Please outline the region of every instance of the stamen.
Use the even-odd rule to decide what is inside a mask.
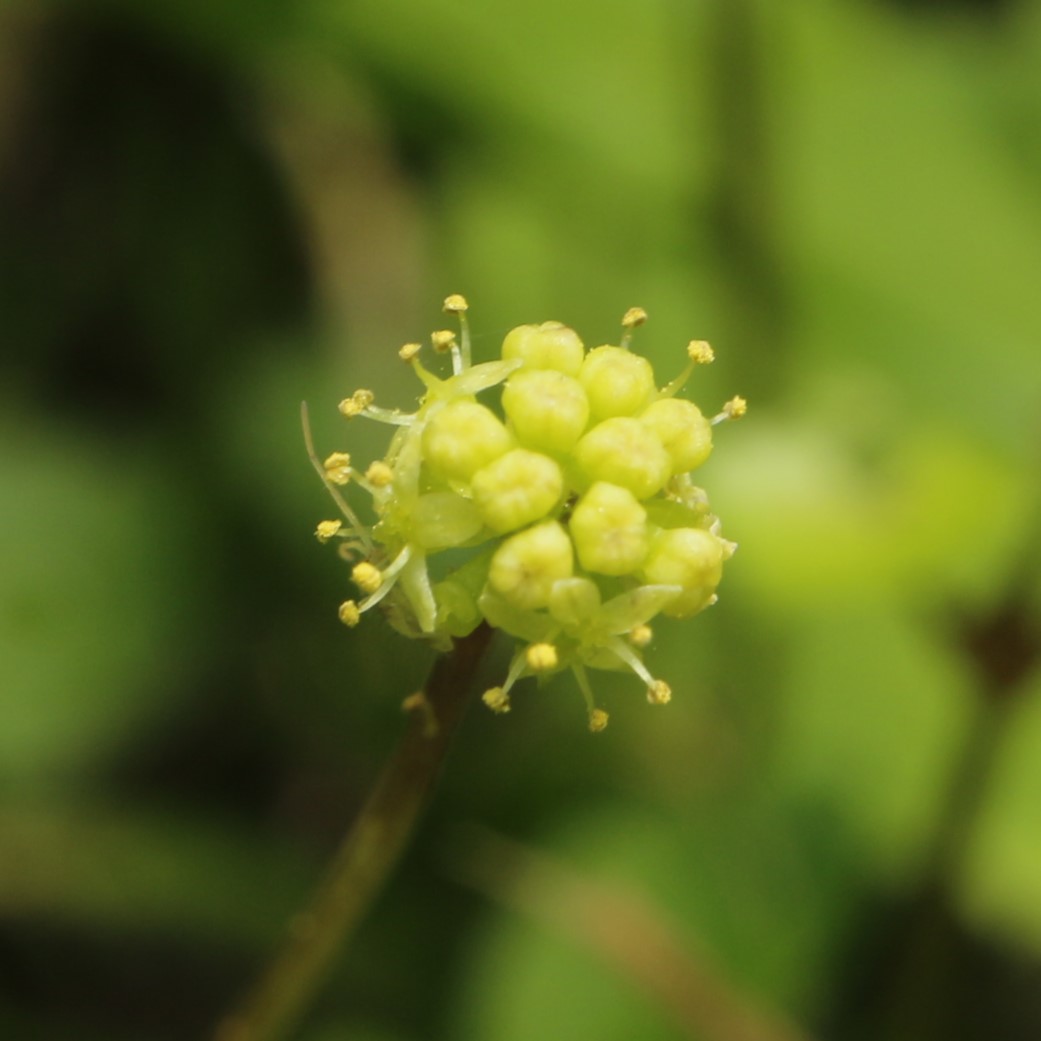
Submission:
[[[651,675],[637,654],[620,638],[615,637],[610,640],[609,649],[615,653],[620,660],[635,672],[638,677],[646,684],[648,701],[653,704],[666,704],[671,698],[671,689],[668,684],[663,681],[657,680]]]
[[[710,421],[713,426],[725,421],[741,419],[747,412],[748,408],[747,400],[742,397],[736,396],[726,402],[721,412]]]
[[[647,313],[643,308],[637,307],[632,307],[627,310],[622,319],[621,323],[625,331],[620,342],[620,346],[624,349],[629,349],[632,337],[633,330],[646,322],[648,317]]]
[[[316,527],[315,535],[319,542],[325,543],[338,534],[342,526],[341,520],[322,520]]]
[[[349,482],[351,475],[351,458],[349,454],[344,452],[336,452],[329,455],[323,463],[323,467],[328,478],[332,483],[341,486],[345,485]]]
[[[381,572],[371,564],[364,562],[356,566],[351,577],[363,591],[370,594],[359,606],[360,612],[365,612],[378,604],[393,588],[400,573],[408,563],[412,556],[412,546],[406,545],[391,564]],[[379,579],[379,585],[372,584],[372,571]],[[358,573],[360,569],[372,569],[363,571],[360,577]],[[368,588],[363,583],[368,583]]]
[[[551,643],[541,642],[530,645],[525,652],[526,665],[531,672],[536,674],[549,672],[557,667],[559,660],[556,648]]]
[[[371,390],[363,389],[358,389],[349,397],[340,402],[338,409],[347,418],[354,418],[366,410],[374,402],[374,395]]]
[[[649,645],[653,637],[653,632],[650,626],[646,624],[642,624],[634,627],[627,635],[630,642],[634,646],[641,649]]]
[[[393,482],[394,474],[392,468],[382,461],[374,461],[369,467],[365,474],[366,479],[377,489],[385,488]]]
[[[309,416],[306,402],[301,402],[301,419],[306,450],[314,468],[339,509],[351,527],[353,536],[365,547],[366,551],[371,551],[373,544],[367,529],[362,525],[354,512],[329,478],[315,451],[309,420]]]
[[[503,687],[494,687],[485,691],[482,696],[482,700],[487,707],[493,712],[497,714],[504,714],[509,712],[511,708],[510,699]]]

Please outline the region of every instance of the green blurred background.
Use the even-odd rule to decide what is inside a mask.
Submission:
[[[319,450],[381,455],[383,430],[343,422],[334,405],[359,384],[402,406],[416,395],[395,348],[444,324],[439,302],[451,291],[469,297],[478,358],[491,358],[510,326],[554,318],[575,326],[589,345],[616,339],[621,312],[638,303],[652,315],[638,342],[667,378],[690,338],[711,339],[719,360],[690,389],[706,411],[745,393],[750,417],[721,431],[702,479],[740,552],[729,566],[719,606],[691,623],[659,625],[651,659],[677,692],[669,709],[650,710],[631,681],[597,678],[612,726],[593,738],[568,680],[518,693],[510,717],[471,712],[424,830],[298,1036],[305,1041],[654,1041],[697,1036],[552,919],[468,889],[459,866],[488,853],[459,829],[478,824],[557,857],[580,879],[630,895],[761,1008],[782,1011],[822,1039],[1036,1041],[1041,1032],[1041,558],[1041,3],[771,0],[302,0],[102,0],[55,4],[8,1],[0,14],[0,1037],[49,1041],[198,1039],[255,972],[306,895],[401,729],[400,699],[420,685],[431,656],[374,619],[350,633],[335,618],[348,575],[311,532],[330,508],[303,452],[297,407],[309,401]],[[485,679],[500,677],[507,649],[497,649]]]

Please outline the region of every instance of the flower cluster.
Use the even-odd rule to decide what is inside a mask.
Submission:
[[[453,294],[443,305],[459,322],[459,334],[446,329],[432,334],[433,352],[451,356],[451,375],[438,377],[420,361],[421,344],[408,343],[398,351],[425,387],[416,412],[408,413],[378,407],[370,390],[357,390],[338,407],[346,418],[362,416],[397,427],[384,458],[360,471],[344,451],[319,461],[304,423],[311,459],[343,517],[320,522],[315,534],[322,543],[336,538],[361,597],[343,602],[338,615],[350,627],[379,603],[398,630],[445,646],[485,621],[520,641],[504,682],[483,695],[493,712],[508,712],[513,685],[524,676],[544,677],[570,667],[584,696],[591,730],[603,730],[608,714],[594,706],[587,668],[630,669],[644,684],[649,702],[662,705],[671,698],[670,686],[647,671],[641,653],[652,637],[648,623],[658,614],[685,619],[715,602],[724,563],[736,546],[722,538],[706,497],[690,476],[711,453],[713,426],[744,414],[745,400],[735,397],[713,419],[706,418],[694,404],[677,396],[696,366],[714,360],[708,342],[691,341],[681,375],[659,390],[650,362],[629,349],[633,330],[647,319],[644,310],[633,307],[623,318],[621,343],[586,350],[575,331],[557,322],[519,326],[506,335],[499,360],[473,365],[464,298]],[[363,524],[341,489],[354,484],[367,493],[376,522]],[[478,400],[478,394],[502,384],[500,408]]]

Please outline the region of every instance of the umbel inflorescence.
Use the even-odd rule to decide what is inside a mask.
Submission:
[[[633,330],[647,319],[644,310],[634,307],[623,316],[621,344],[586,349],[575,331],[557,322],[519,326],[505,335],[499,360],[473,365],[464,298],[453,294],[443,308],[457,317],[461,331],[434,332],[432,349],[451,358],[451,375],[438,377],[420,361],[421,344],[408,343],[398,352],[424,385],[418,409],[411,413],[379,407],[370,390],[357,390],[338,407],[345,418],[364,417],[396,427],[385,457],[357,470],[347,452],[336,452],[321,462],[307,441],[312,460],[343,516],[317,525],[319,541],[338,540],[360,597],[340,604],[339,618],[353,628],[365,612],[380,604],[395,627],[408,636],[429,638],[442,649],[486,621],[519,641],[503,684],[484,693],[484,701],[494,712],[509,712],[511,691],[518,679],[571,669],[585,698],[591,730],[604,729],[608,715],[595,705],[586,669],[629,669],[642,681],[651,704],[668,703],[672,690],[648,671],[641,654],[651,639],[650,621],[657,615],[688,618],[715,602],[724,563],[736,548],[721,535],[704,493],[690,476],[711,453],[713,426],[745,414],[746,402],[735,396],[711,420],[678,394],[696,366],[714,360],[708,342],[691,341],[682,373],[659,390],[649,361],[629,349]],[[365,524],[340,489],[355,484],[368,498],[375,523]],[[501,384],[499,407],[483,393]]]

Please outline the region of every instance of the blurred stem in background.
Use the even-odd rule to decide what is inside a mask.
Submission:
[[[955,889],[962,873],[1008,736],[1018,716],[1026,681],[1036,668],[1041,650],[1041,633],[1036,632],[1025,576],[1032,574],[1031,561],[1026,563],[1002,600],[988,613],[963,616],[954,632],[977,679],[973,713],[940,810],[916,900],[890,986],[883,990],[877,1007],[890,1022],[886,1037],[923,1041],[946,1039],[957,1034],[957,1005],[949,999],[961,987]]]
[[[288,1036],[305,1012],[340,953],[371,906],[412,836],[418,817],[426,805],[463,714],[477,669],[492,633],[484,623],[436,662],[425,691],[406,700],[404,707],[410,712],[408,729],[340,847],[328,873],[306,909],[291,921],[288,940],[238,1009],[218,1025],[216,1041],[271,1041]]]
[[[724,331],[720,338],[741,345],[746,356],[754,355],[758,364],[745,367],[749,394],[762,401],[776,399],[783,382],[788,308],[777,238],[778,229],[775,168],[770,128],[775,122],[769,109],[769,70],[766,66],[767,9],[757,0],[719,0],[710,6],[705,52],[709,57],[706,94],[710,116],[710,141],[714,148],[707,218],[715,261],[716,282]]]
[[[731,980],[679,934],[664,912],[637,892],[587,876],[538,851],[478,827],[461,830],[455,844],[448,849],[447,868],[456,879],[517,912],[523,913],[553,932],[570,937],[656,1003],[688,1039],[695,1041],[811,1041],[810,1036],[780,1015],[762,1010],[760,1001]]]

